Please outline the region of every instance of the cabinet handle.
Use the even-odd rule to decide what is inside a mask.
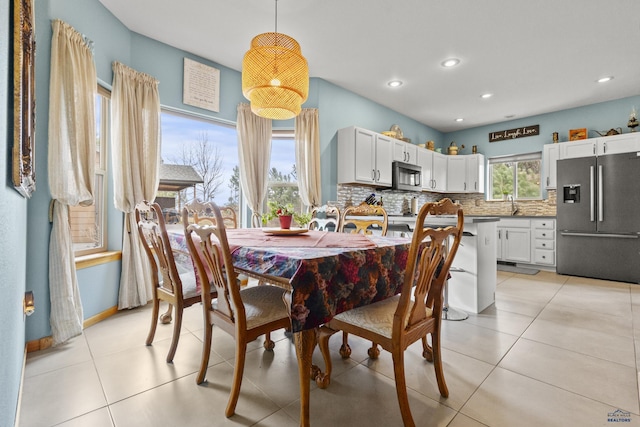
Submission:
[[[596,152],[596,146],[594,142],[593,147],[593,153],[595,156]]]
[[[508,241],[508,230],[505,230],[505,237]]]
[[[376,177],[376,173],[375,169],[372,169],[372,180],[374,181],[376,180],[375,175]]]
[[[467,185],[465,181],[464,185],[464,189],[466,192],[467,188]]]
[[[381,176],[379,169],[377,172],[377,177],[376,181],[379,181],[380,179],[380,174]]]
[[[498,238],[501,239],[501,230],[498,230]]]
[[[603,143],[604,153],[608,152],[607,151],[607,143],[605,142]]]
[[[550,178],[548,177],[547,176],[546,181],[547,186],[549,186],[550,182]]]
[[[546,233],[542,233],[542,236],[545,237],[546,237]]]

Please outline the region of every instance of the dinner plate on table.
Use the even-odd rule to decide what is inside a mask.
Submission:
[[[292,228],[288,229],[274,228],[262,228],[262,230],[265,234],[283,236],[292,235],[296,235],[306,233],[310,230],[304,228]]]

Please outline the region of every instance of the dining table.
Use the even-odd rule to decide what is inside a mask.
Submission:
[[[312,355],[317,343],[317,329],[341,312],[380,301],[401,292],[411,242],[408,238],[308,230],[290,231],[263,228],[225,229],[235,271],[286,288],[291,292],[290,305],[291,326],[298,364],[300,391],[300,426],[310,426],[310,386],[312,367]],[[176,263],[190,263],[183,228],[174,226],[167,229],[172,248],[178,253]]]

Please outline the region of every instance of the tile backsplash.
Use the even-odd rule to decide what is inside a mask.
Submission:
[[[343,184],[337,186],[337,201],[328,201],[329,204],[333,204],[342,209],[347,206],[358,205],[373,193],[377,200],[382,200],[384,206],[389,214],[400,214],[409,210],[413,196],[418,199],[418,206],[431,201],[438,201],[446,196],[462,204],[465,215],[497,215],[501,216],[510,215],[512,207],[510,201],[486,201],[484,194],[446,194],[426,192],[401,192],[388,190],[376,191],[373,187]],[[527,216],[556,216],[556,190],[548,190],[547,200],[515,201],[518,209],[518,215]]]

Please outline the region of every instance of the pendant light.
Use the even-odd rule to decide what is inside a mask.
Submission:
[[[252,39],[250,48],[244,56],[242,68],[242,94],[250,101],[252,113],[265,118],[281,120],[293,118],[300,113],[302,104],[307,100],[308,94],[309,78],[307,61],[302,55],[300,46],[296,40],[289,36],[277,32],[277,0],[275,0],[275,32],[270,32],[257,35]]]

